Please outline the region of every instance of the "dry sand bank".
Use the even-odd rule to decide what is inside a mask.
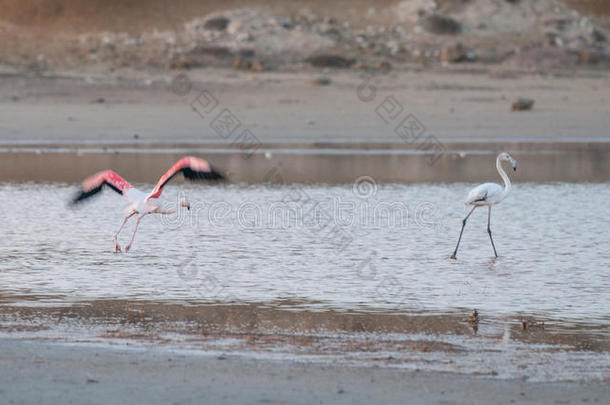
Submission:
[[[0,143],[57,142],[132,143],[136,134],[139,142],[174,142],[186,140],[201,142],[233,142],[233,137],[224,137],[211,127],[212,121],[226,108],[241,125],[232,136],[247,128],[262,142],[293,141],[317,142],[322,141],[402,141],[395,129],[408,115],[413,115],[426,131],[420,135],[432,135],[444,141],[464,141],[575,140],[608,139],[610,75],[604,73],[594,74],[567,72],[561,75],[526,75],[509,69],[482,73],[459,71],[441,73],[410,71],[371,75],[358,72],[328,72],[272,73],[252,74],[216,69],[203,69],[189,72],[184,76],[124,71],[109,75],[95,72],[44,76],[28,75],[7,71],[0,75]],[[521,97],[533,99],[535,103],[531,111],[511,112],[511,103]],[[321,77],[331,81],[327,86],[310,83]],[[186,77],[184,83],[175,77]]]

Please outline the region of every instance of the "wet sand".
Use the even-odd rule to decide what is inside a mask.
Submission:
[[[471,404],[537,403],[542,404],[573,403],[604,403],[610,394],[609,386],[597,383],[529,383],[518,380],[496,380],[448,375],[440,373],[409,372],[382,368],[337,366],[324,364],[254,360],[231,355],[213,356],[180,351],[87,345],[75,345],[0,339],[0,366],[6,372],[0,373],[0,395],[3,403],[34,403],[47,402],[78,403],[82,402],[107,404],[133,402],[186,404],[191,403],[283,403],[300,404],[323,403],[367,404],[388,403],[440,404],[444,403]]]
[[[494,316],[482,311],[476,323],[469,321],[471,311],[460,309],[442,311],[373,309],[365,310],[316,308],[315,303],[306,301],[282,300],[266,303],[248,303],[198,302],[194,296],[187,304],[176,300],[156,301],[116,299],[87,301],[70,304],[62,303],[59,298],[29,295],[19,296],[1,294],[0,299],[0,333],[7,337],[21,336],[28,339],[58,339],[76,342],[129,342],[142,345],[179,346],[210,351],[228,349],[262,353],[281,352],[291,355],[341,355],[356,361],[360,353],[378,353],[377,357],[360,361],[388,365],[413,361],[417,353],[440,352],[448,357],[472,351],[468,340],[480,343],[485,339],[498,343],[510,341],[532,345],[532,352],[536,344],[560,347],[566,352],[588,352],[605,356],[610,350],[605,322],[586,319],[566,321],[540,316]],[[443,336],[464,336],[464,341],[443,340]],[[481,374],[480,370],[454,369],[459,373]],[[573,375],[566,379],[558,375],[554,378],[577,380],[583,376]],[[411,359],[398,357],[411,352]],[[502,374],[496,370],[489,375]],[[525,370],[522,376],[530,378]]]
[[[35,342],[131,347],[144,350],[179,351],[205,356],[228,354],[246,359],[261,359],[289,363],[312,363],[348,367],[377,367],[416,371],[449,373],[460,378],[465,376],[534,382],[603,382],[608,380],[608,344],[606,322],[585,319],[568,321],[539,316],[493,316],[483,309],[476,321],[471,321],[471,311],[459,309],[443,311],[371,309],[357,310],[317,308],[313,302],[287,300],[264,303],[225,302],[200,302],[195,297],[185,302],[176,300],[154,301],[115,299],[87,301],[68,303],[58,297],[29,295],[17,296],[3,294],[0,298],[0,339],[18,339]]]

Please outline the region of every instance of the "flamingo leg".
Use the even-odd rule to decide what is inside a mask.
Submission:
[[[120,227],[116,233],[114,234],[113,239],[112,239],[115,244],[115,252],[121,252],[121,249],[119,244],[118,243],[117,239],[119,234],[123,228],[124,226],[131,217],[137,213],[134,212],[125,217]]]
[[[142,218],[149,214],[143,214],[137,218],[135,228],[130,241],[128,245],[125,247],[125,251],[128,252],[133,242],[140,222]]]
[[[495,257],[498,257],[496,249],[493,241],[492,234],[490,226],[491,209],[491,205],[489,205],[488,216],[487,230],[489,235],[492,247],[494,251]]]
[[[453,253],[450,257],[452,259],[456,259],[457,257],[457,253],[462,236],[467,220],[473,212],[477,207],[478,206],[473,206],[473,207],[467,215],[463,220],[462,222],[462,226],[458,241],[455,249]]]

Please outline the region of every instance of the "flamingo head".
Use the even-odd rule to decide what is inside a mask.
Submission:
[[[182,196],[179,203],[180,207],[184,207],[188,209],[186,210],[190,210],[190,204],[186,197],[187,196]]]
[[[518,170],[517,169],[517,161],[507,152],[502,152],[498,157],[500,161],[506,161],[510,162],[512,166],[514,171]]]

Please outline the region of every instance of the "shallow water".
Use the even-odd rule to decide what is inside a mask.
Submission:
[[[164,192],[166,208],[172,208],[186,195],[193,209],[169,216],[144,217],[130,253],[115,254],[111,238],[122,220],[127,203],[114,193],[106,191],[98,198],[73,210],[66,205],[76,186],[28,184],[0,184],[2,235],[0,242],[0,337],[162,347],[212,353],[230,352],[244,356],[380,366],[545,381],[568,380],[606,380],[610,374],[610,282],[609,221],[605,204],[610,198],[610,184],[517,184],[505,202],[493,208],[492,227],[500,257],[494,260],[486,229],[486,210],[476,210],[466,228],[457,262],[450,259],[465,212],[461,203],[471,185],[378,185],[363,177],[356,185],[334,186],[214,186],[174,185]],[[482,316],[476,326],[465,319],[475,307]],[[119,238],[126,245],[134,225],[133,220]]]
[[[401,313],[447,313],[466,308],[477,308],[491,316],[528,315],[570,323],[587,322],[607,327],[610,316],[610,218],[607,204],[610,199],[610,184],[517,184],[506,200],[492,210],[493,235],[500,257],[494,260],[486,229],[486,209],[476,209],[466,228],[457,261],[449,260],[465,213],[462,202],[471,185],[376,185],[365,179],[355,186],[210,186],[178,185],[166,188],[165,203],[171,207],[184,191],[194,209],[166,217],[150,216],[143,219],[131,252],[115,255],[111,238],[124,216],[122,209],[128,204],[112,191],[73,210],[66,205],[76,187],[64,185],[0,184],[2,235],[0,273],[0,292],[4,302],[14,305],[52,305],[104,299],[123,299],[156,301],[289,303],[310,309],[379,310]],[[131,221],[119,238],[123,246],[128,242],[135,220]]]

